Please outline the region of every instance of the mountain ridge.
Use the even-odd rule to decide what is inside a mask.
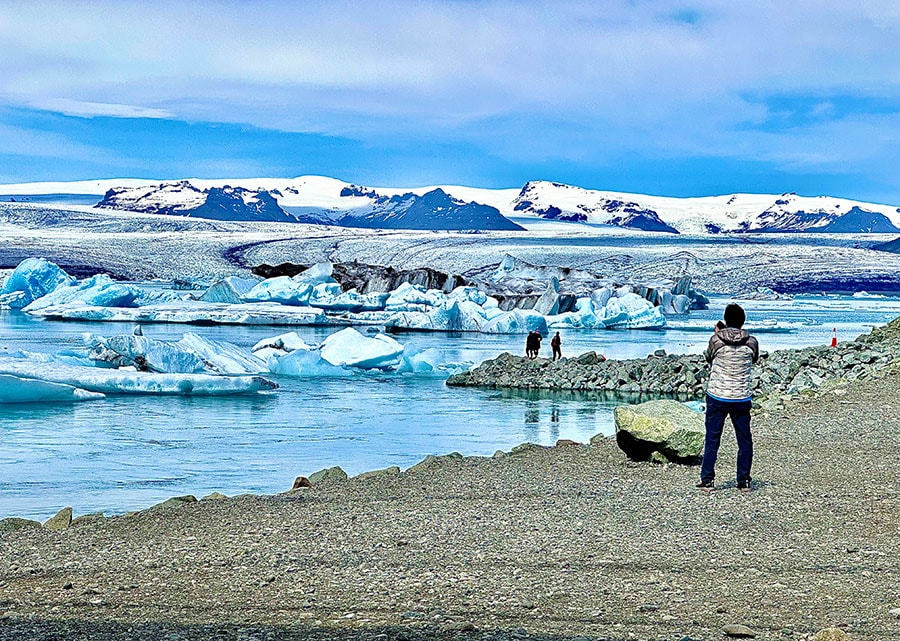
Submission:
[[[517,230],[530,221],[546,221],[674,234],[819,233],[900,233],[900,207],[826,196],[800,196],[795,193],[775,194],[736,194],[680,198],[595,190],[549,181],[529,181],[520,189],[492,189],[447,185],[408,189],[369,187],[320,176],[303,176],[291,179],[259,178],[229,180],[189,179],[178,181],[144,181],[136,179],[0,185],[0,199],[45,194],[86,194],[103,189],[99,207],[174,215],[188,215],[226,220],[254,220],[303,222],[356,227],[402,229]]]

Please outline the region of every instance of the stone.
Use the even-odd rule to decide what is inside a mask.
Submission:
[[[45,529],[53,531],[60,531],[68,529],[72,523],[72,517],[73,511],[72,507],[65,507],[54,516],[47,520],[43,525]]]
[[[42,524],[38,521],[15,517],[9,517],[0,520],[0,535],[24,529],[40,528]]]
[[[446,625],[444,629],[447,631],[457,631],[468,632],[475,631],[476,629],[473,623],[469,621],[462,621],[460,622],[452,622]]]
[[[529,442],[525,442],[516,446],[511,449],[510,454],[515,455],[522,454],[533,451],[546,449],[545,447],[538,444],[533,443]]]
[[[900,619],[900,608],[895,608],[890,610],[889,609],[889,614],[895,617],[896,618]]]
[[[595,446],[604,443],[606,440],[606,435],[602,434],[597,434],[591,437],[589,441],[590,445]]]
[[[564,447],[577,446],[582,445],[574,440],[568,439],[558,439],[555,445],[557,447]]]
[[[842,630],[834,627],[830,627],[818,631],[813,637],[813,641],[850,641],[850,636]]]
[[[215,500],[221,500],[228,499],[228,496],[218,492],[212,492],[212,493],[202,497],[200,500],[202,501]]]
[[[79,516],[72,520],[70,527],[76,527],[98,522],[104,520],[106,516],[101,512],[97,512]]]
[[[342,468],[338,466],[324,469],[311,474],[308,481],[313,485],[324,482],[328,483],[339,482],[347,480],[348,476]]]
[[[733,638],[753,638],[757,636],[756,632],[747,626],[740,624],[730,624],[723,627],[722,632],[723,635]]]
[[[354,479],[362,479],[360,480],[400,475],[401,471],[398,466],[392,466],[387,468],[365,472],[354,477]]]
[[[187,495],[183,496],[173,497],[162,502],[152,506],[147,509],[152,510],[169,509],[182,506],[186,504],[197,502],[197,498],[192,495]]]
[[[497,459],[505,457],[509,455],[504,451],[502,450],[496,450],[493,455],[492,458]]]
[[[291,489],[294,490],[302,488],[308,488],[312,487],[310,480],[304,476],[298,476],[295,480]]]
[[[631,459],[642,461],[651,460],[653,453],[660,453],[655,459],[663,462],[674,462],[688,464],[699,464],[702,453],[705,435],[704,416],[693,411],[683,404],[672,400],[657,400],[634,405],[621,405],[614,408],[614,418],[617,444]]]

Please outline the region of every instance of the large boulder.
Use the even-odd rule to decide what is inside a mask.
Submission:
[[[702,454],[705,435],[704,416],[690,409],[682,403],[672,400],[655,400],[636,405],[624,405],[614,408],[614,418],[617,444],[633,460],[652,460],[662,462],[669,461],[688,464],[699,464]]]

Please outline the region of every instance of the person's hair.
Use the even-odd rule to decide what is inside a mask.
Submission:
[[[745,321],[745,313],[742,307],[736,304],[730,304],[726,306],[724,313],[724,319],[726,326],[740,329],[743,325]]]

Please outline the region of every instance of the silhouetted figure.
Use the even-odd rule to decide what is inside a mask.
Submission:
[[[542,339],[541,331],[535,330],[534,335],[534,342],[535,340],[534,347],[533,358],[538,358]]]
[[[561,339],[559,331],[557,331],[551,341],[552,354],[552,358],[554,361],[559,359],[562,357],[561,350]]]

